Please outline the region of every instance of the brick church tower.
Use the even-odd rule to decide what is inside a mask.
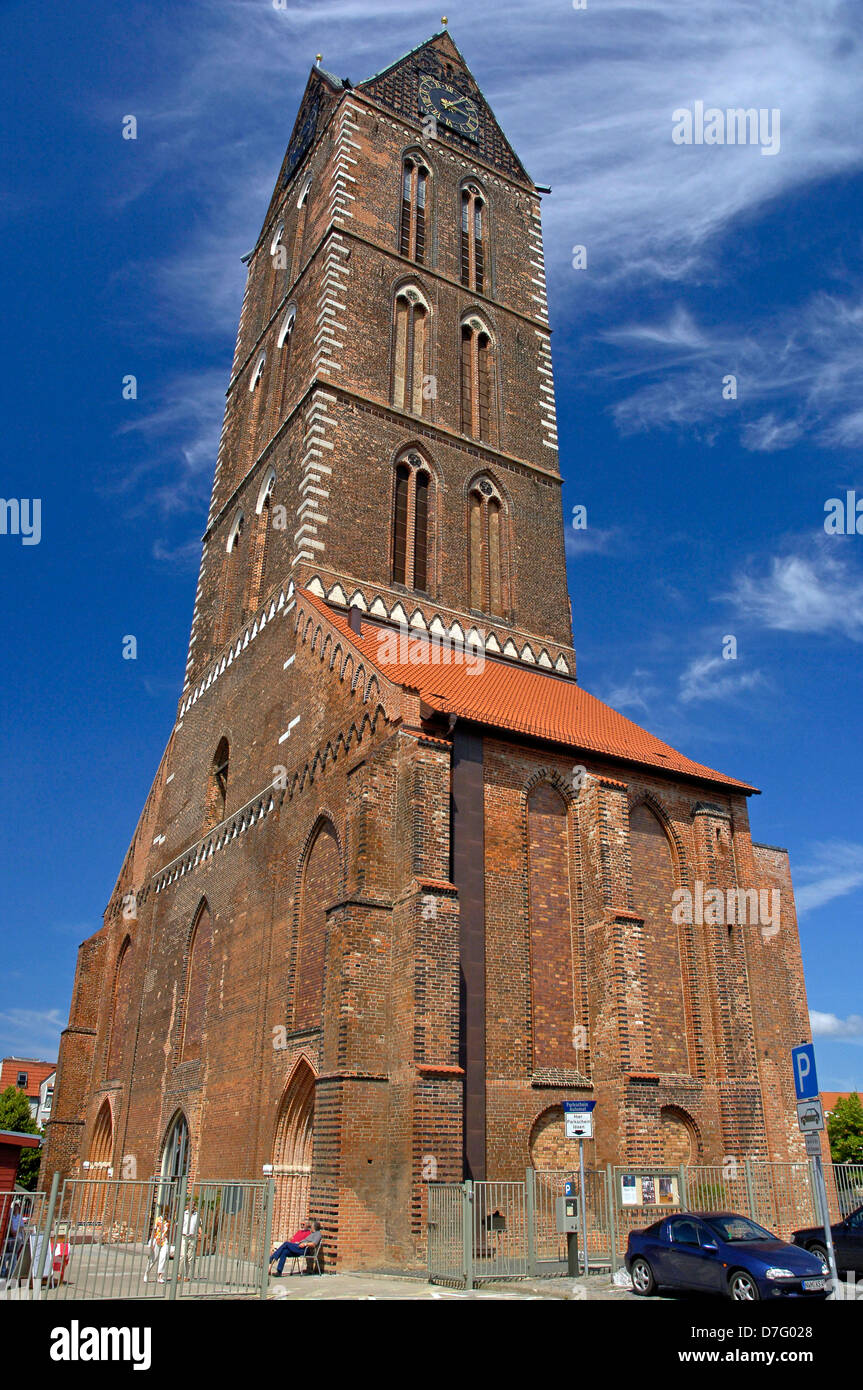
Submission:
[[[248,270],[177,718],[100,930],[81,946],[48,1146],[46,1171],[189,1172],[196,1178],[256,1177],[271,1162],[279,1180],[275,1235],[288,1234],[311,1209],[341,1264],[415,1262],[422,1249],[427,1179],[510,1178],[571,1162],[563,1137],[562,1102],[590,1096],[598,1102],[590,1163],[722,1162],[726,1155],[801,1158],[786,1049],[809,1034],[787,855],[750,839],[746,785],[690,760],[587,694],[575,680],[538,190],[509,144],[446,30],[358,87],[314,67]],[[741,911],[677,921],[681,889],[697,904],[717,889]],[[739,919],[762,890],[781,890],[781,917],[768,926]]]

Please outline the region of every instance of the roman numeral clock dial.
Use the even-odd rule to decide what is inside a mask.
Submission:
[[[422,114],[433,114],[439,123],[472,140],[476,140],[479,127],[479,110],[472,99],[458,92],[455,88],[428,75],[422,75],[419,86],[419,104]]]

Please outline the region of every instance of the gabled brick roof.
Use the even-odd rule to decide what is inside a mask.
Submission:
[[[398,631],[363,617],[361,637],[352,631],[346,613],[332,608],[320,597],[303,589],[302,596],[332,623],[333,627],[390,681],[417,691],[424,702],[434,710],[486,726],[560,744],[577,751],[604,756],[748,793],[757,792],[755,787],[722,774],[686,757],[584,690],[576,681],[487,656],[480,670],[466,662],[439,664],[388,661],[387,648],[398,636]]]

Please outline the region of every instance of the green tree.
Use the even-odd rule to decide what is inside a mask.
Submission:
[[[827,1122],[827,1127],[832,1159],[837,1163],[847,1162],[863,1164],[863,1107],[859,1094],[855,1091],[846,1098],[839,1098]]]
[[[0,1095],[0,1129],[14,1132],[41,1135],[42,1133],[31,1114],[28,1098],[22,1090],[10,1085]],[[29,1190],[35,1190],[41,1159],[41,1148],[27,1148],[21,1150],[17,1178],[18,1183]]]

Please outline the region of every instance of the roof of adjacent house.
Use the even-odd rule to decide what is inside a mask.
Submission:
[[[822,1107],[825,1114],[831,1113],[835,1108],[837,1102],[841,1099],[847,1099],[855,1092],[849,1091],[821,1092]]]
[[[57,1063],[43,1060],[28,1058],[4,1057],[0,1066],[0,1090],[17,1085],[18,1072],[26,1072],[28,1079],[24,1092],[30,1099],[39,1100],[41,1083],[56,1070]]]
[[[4,1144],[19,1147],[35,1147],[39,1146],[43,1143],[43,1139],[41,1135],[32,1134],[15,1131],[0,1130],[0,1144]]]
[[[587,692],[572,679],[501,659],[469,653],[442,645],[427,652],[442,657],[441,663],[414,659],[424,648],[399,643],[398,660],[391,660],[391,653],[401,634],[399,630],[362,615],[360,635],[353,631],[346,612],[332,608],[318,595],[302,589],[301,596],[330,621],[342,639],[357,649],[384,677],[401,686],[416,690],[425,704],[441,714],[452,714],[477,724],[561,745],[573,750],[654,769],[672,776],[683,776],[748,794],[759,789],[690,759]],[[410,631],[410,643],[426,642],[421,632]]]

